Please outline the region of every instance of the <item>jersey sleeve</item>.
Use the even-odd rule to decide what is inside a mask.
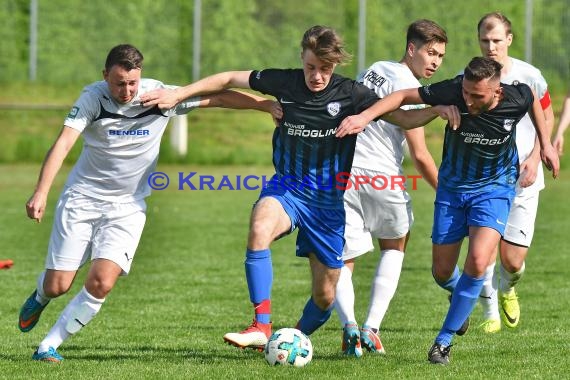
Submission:
[[[446,80],[425,86],[418,88],[419,94],[425,104],[433,105],[456,105],[461,109],[466,108],[461,106],[463,102],[463,98],[461,92],[461,86],[462,76],[458,76],[453,79]]]
[[[552,104],[549,92],[547,83],[545,79],[539,71],[535,77],[531,84],[531,88],[534,90],[538,97],[540,103],[543,110],[547,108]]]
[[[255,90],[267,95],[271,95],[277,97],[280,89],[283,89],[291,86],[292,77],[290,74],[291,70],[273,69],[265,69],[263,70],[255,70],[251,72],[249,79],[249,85],[251,89]]]
[[[93,121],[100,110],[100,105],[97,97],[92,90],[85,88],[69,112],[64,121],[64,125],[74,129],[81,133]]]
[[[534,101],[534,96],[532,91],[530,87],[524,83],[520,83],[515,86],[518,91],[520,95],[519,100],[518,98],[518,103],[522,109],[526,111],[524,112],[528,112],[530,108],[531,108]]]
[[[353,88],[352,95],[355,107],[356,112],[359,113],[363,111],[371,106],[380,99],[376,92],[371,89],[365,85],[358,82],[353,82]]]

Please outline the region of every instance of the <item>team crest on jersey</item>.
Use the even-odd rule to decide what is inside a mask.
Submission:
[[[334,117],[335,116],[339,113],[340,109],[340,103],[336,102],[332,102],[327,105],[327,110],[330,115]]]
[[[74,106],[72,108],[66,118],[73,119],[78,115],[79,109],[78,107]]]
[[[503,126],[506,131],[511,131],[513,126],[515,122],[515,120],[513,119],[505,119],[504,122]]]

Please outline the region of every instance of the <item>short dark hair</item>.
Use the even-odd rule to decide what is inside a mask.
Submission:
[[[142,65],[144,57],[140,51],[135,47],[129,44],[121,44],[112,48],[108,54],[106,59],[105,66],[105,71],[110,71],[113,66],[118,65],[129,71],[133,69],[142,69]]]
[[[421,48],[424,45],[434,43],[448,43],[448,38],[446,32],[443,28],[433,21],[426,19],[419,19],[410,24],[407,30],[406,45],[413,43],[417,48]]]
[[[487,30],[494,28],[498,23],[502,23],[504,26],[507,35],[512,33],[512,26],[511,22],[505,15],[500,12],[491,12],[486,14],[482,17],[477,25],[477,32],[479,36],[481,29],[484,25]]]
[[[464,77],[468,80],[477,82],[486,79],[495,79],[500,80],[501,72],[503,65],[496,61],[492,59],[485,57],[474,57],[467,66],[464,71]]]
[[[317,25],[310,28],[305,32],[301,43],[302,51],[310,50],[321,60],[328,63],[341,64],[347,62],[350,58],[350,54],[346,52],[343,41],[339,34],[332,28],[324,26]]]

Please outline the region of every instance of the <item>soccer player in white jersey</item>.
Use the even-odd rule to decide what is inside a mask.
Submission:
[[[517,126],[516,143],[519,156],[520,174],[516,188],[516,196],[510,210],[504,235],[499,243],[500,261],[500,268],[495,274],[495,260],[488,267],[484,284],[480,299],[484,314],[484,321],[481,326],[484,332],[493,333],[501,329],[501,318],[504,325],[514,329],[520,322],[520,309],[515,288],[525,270],[525,261],[533,236],[540,191],[544,188],[544,177],[540,154],[540,148],[531,119],[527,114]],[[509,56],[508,51],[513,39],[511,23],[507,17],[497,11],[483,16],[478,24],[478,35],[481,54],[502,64],[500,82],[508,84],[524,83],[533,89],[539,99],[543,112],[543,116],[550,136],[554,122],[554,116],[546,81],[538,69],[527,63]]]
[[[29,332],[36,325],[41,313],[50,301],[69,290],[79,268],[90,258],[91,263],[84,286],[65,308],[57,321],[31,357],[35,360],[58,363],[64,359],[56,350],[67,338],[76,333],[95,316],[119,277],[128,274],[145,222],[145,198],[151,193],[147,178],[154,169],[158,158],[160,141],[170,117],[179,114],[184,114],[197,107],[253,108],[273,113],[274,117],[280,117],[280,109],[271,101],[253,95],[229,91],[202,97],[187,99],[174,108],[162,111],[157,107],[144,107],[139,100],[140,95],[151,90],[168,87],[154,79],[141,79],[143,55],[132,45],[117,45],[108,53],[103,74],[104,79],[86,87],[66,118],[61,132],[46,156],[34,193],[25,205],[30,218],[40,222],[44,214],[48,193],[64,159],[81,134],[84,141],[82,153],[70,174],[57,204],[44,271],[38,276],[37,287],[21,308],[19,318],[19,327],[22,332]]]
[[[395,125],[381,119],[368,125],[365,131],[358,135],[351,173],[353,184],[344,194],[344,200],[346,216],[345,243],[343,254],[344,265],[337,286],[336,309],[343,327],[342,349],[345,354],[358,357],[362,355],[362,346],[371,352],[381,353],[385,352],[378,333],[382,321],[397,287],[402,267],[405,250],[413,220],[411,198],[403,185],[391,186],[395,178],[403,178],[404,171],[402,165],[404,159],[406,142],[409,148],[410,156],[417,170],[433,189],[437,189],[437,168],[425,142],[424,129],[420,128],[405,131]],[[411,23],[407,30],[406,47],[404,55],[400,61],[378,61],[359,75],[358,80],[376,92],[380,98],[396,90],[421,87],[418,78],[431,78],[441,64],[446,51],[447,33],[433,21],[422,19]],[[356,322],[354,307],[355,296],[352,278],[356,258],[373,250],[373,237],[378,239],[380,255],[376,271],[373,279],[367,317],[360,331]],[[384,178],[377,186],[382,186],[382,181],[390,181],[385,189],[379,190],[368,184],[354,184],[355,178]]]
[[[553,141],[553,145],[561,156],[563,154],[564,140],[564,133],[570,124],[570,91],[566,96],[563,102],[563,105],[560,117],[558,126]]]

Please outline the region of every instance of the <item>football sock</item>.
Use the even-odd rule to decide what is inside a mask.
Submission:
[[[497,277],[495,271],[495,262],[488,266],[486,271],[482,289],[479,299],[479,302],[482,307],[483,311],[483,316],[484,320],[492,320],[490,319],[498,320],[500,317],[498,306],[497,293]]]
[[[480,294],[485,277],[475,278],[463,273],[458,280],[457,285],[452,295],[451,301],[447,315],[438,336],[436,337],[435,342],[445,346],[449,346],[456,331],[460,329],[462,325],[469,316],[475,306]]]
[[[392,249],[381,251],[381,255],[372,284],[368,314],[365,325],[378,330],[397,288],[404,258],[404,252]]]
[[[40,344],[38,348],[39,353],[48,351],[50,346],[57,349],[71,334],[66,328],[70,319],[75,315],[80,314],[85,315],[84,310],[89,309],[90,313],[88,320],[84,320],[83,324],[85,324],[94,317],[94,316],[100,309],[105,299],[97,299],[87,292],[86,288],[84,286],[79,293],[74,297],[62,312],[60,316],[45,338]]]
[[[339,317],[342,327],[348,322],[356,321],[354,309],[355,299],[354,289],[352,281],[352,271],[347,266],[343,266],[340,273],[339,280],[336,287],[336,291],[335,308]]]
[[[38,277],[37,280],[37,286],[35,300],[43,306],[44,306],[49,302],[51,298],[47,297],[44,292],[44,281],[46,272],[42,271]]]
[[[444,289],[452,293],[457,285],[457,284],[460,277],[459,272],[458,266],[456,266],[452,275],[450,278],[444,281],[439,281],[434,275],[432,269],[432,275],[437,284]]]
[[[329,319],[333,309],[334,309],[334,305],[329,308],[330,309],[324,310],[320,309],[314,302],[312,296],[308,301],[303,311],[302,317],[297,324],[297,328],[305,334],[310,335],[326,322]]]
[[[500,267],[500,276],[499,287],[502,293],[509,293],[522,277],[525,270],[525,262],[523,262],[521,268],[518,272],[512,273],[508,272],[501,263]]]
[[[245,269],[250,299],[254,306],[255,318],[259,323],[270,323],[271,319],[271,304],[270,300],[273,276],[271,254],[270,249],[260,250],[253,250],[247,249],[246,254]]]

